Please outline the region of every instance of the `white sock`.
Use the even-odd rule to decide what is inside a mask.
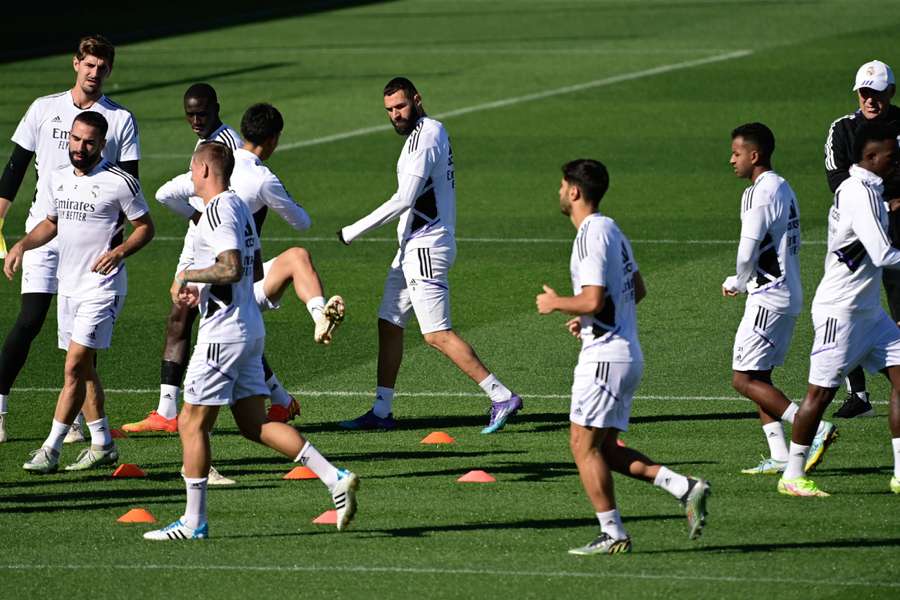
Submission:
[[[900,438],[892,438],[892,445],[894,457],[894,477],[900,479]]]
[[[84,424],[85,420],[84,415],[81,411],[76,416],[73,422],[72,427],[82,428]]]
[[[771,459],[784,462],[788,459],[788,450],[784,434],[783,426],[780,421],[775,421],[762,426],[769,447]]]
[[[796,415],[799,407],[796,403],[790,401],[789,406],[781,416],[781,421],[788,423],[793,424]]]
[[[171,419],[177,417],[178,408],[178,404],[181,394],[181,388],[177,386],[164,384],[160,386],[160,398],[158,404],[157,413],[161,416],[167,419]]]
[[[187,498],[184,519],[184,524],[194,529],[198,528],[207,521],[207,500],[206,502],[208,477],[194,478],[184,477]]]
[[[816,436],[822,435],[824,431],[825,427],[825,421],[821,420],[818,423],[816,432]]]
[[[606,512],[600,512],[596,513],[602,532],[606,533],[614,539],[618,540],[625,539],[628,535],[624,527],[618,510],[614,509]]]
[[[688,491],[689,483],[687,477],[670,470],[666,466],[661,466],[654,480],[653,484],[658,487],[668,492],[676,498],[680,500]]]
[[[8,411],[8,402],[9,394],[0,394],[0,414],[6,414]]]
[[[314,472],[331,492],[338,481],[338,470],[326,459],[321,455],[309,441],[307,441],[294,461],[299,462],[302,466],[306,466]]]
[[[312,298],[306,303],[306,307],[311,318],[315,321],[318,313],[323,313],[325,306],[325,300],[323,296],[318,296],[313,298]]]
[[[108,447],[112,442],[111,434],[109,430],[108,421],[106,417],[87,423],[91,436],[91,446],[98,448],[96,449]]]
[[[809,449],[809,445],[801,445],[791,441],[789,451],[788,463],[783,475],[783,479],[794,479],[803,476],[805,472],[805,466],[807,454]]]
[[[266,382],[270,391],[270,397],[272,405],[278,405],[286,408],[289,407],[291,400],[290,396],[281,384],[274,372],[271,377]]]
[[[511,397],[512,393],[507,387],[503,385],[495,375],[491,372],[479,385],[489,396],[492,402],[496,403],[508,401]]]
[[[51,431],[48,437],[42,445],[42,447],[51,448],[58,453],[61,451],[64,438],[71,427],[54,419],[51,426]]]
[[[385,418],[392,413],[392,403],[394,395],[394,390],[390,388],[378,386],[376,389],[376,397],[372,409],[375,415],[381,418]]]

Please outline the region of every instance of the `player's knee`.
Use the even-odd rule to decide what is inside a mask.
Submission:
[[[448,330],[440,331],[430,332],[423,335],[424,340],[429,346],[442,351],[447,347],[451,340],[453,334]]]
[[[262,431],[263,423],[251,422],[242,421],[237,425],[242,436],[251,441],[261,443],[262,439]]]
[[[732,386],[736,391],[742,395],[746,395],[747,387],[750,381],[750,377],[744,372],[734,371],[732,381]]]
[[[64,376],[67,382],[80,381],[86,381],[89,377],[93,369],[93,358],[87,355],[78,354],[74,355],[71,354],[66,357],[64,368]]]
[[[286,251],[292,263],[293,263],[307,269],[311,268],[312,263],[310,254],[306,249],[298,247],[294,247]]]

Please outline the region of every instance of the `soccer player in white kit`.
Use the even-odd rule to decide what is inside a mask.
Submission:
[[[788,182],[772,169],[771,157],[775,149],[775,136],[763,123],[748,123],[733,129],[730,163],[738,177],[750,180],[752,184],[743,191],[741,202],[741,233],[736,263],[736,275],[727,277],[722,287],[722,296],[731,297],[747,294],[744,314],[735,337],[732,366],[733,374],[732,384],[736,391],[756,403],[770,452],[757,466],[741,470],[746,474],[771,474],[783,472],[789,455],[781,421],[792,423],[798,408],[771,382],[774,368],[783,364],[789,348],[797,316],[802,308],[802,287],[799,270],[800,230],[799,208],[796,197]],[[831,423],[821,422],[804,470],[811,471],[821,458],[825,448],[835,437],[835,428]]]
[[[57,471],[63,440],[76,415],[83,410],[91,435],[91,446],[83,450],[75,462],[67,466],[66,470],[83,470],[98,465],[116,463],[118,455],[104,410],[104,393],[95,365],[96,351],[110,346],[114,323],[122,309],[127,289],[127,277],[124,259],[141,249],[153,238],[154,228],[138,180],[101,156],[108,124],[99,112],[87,111],[75,116],[68,138],[70,164],[45,174],[41,181],[44,219],[10,250],[3,267],[9,279],[23,263],[25,252],[56,239],[58,249],[58,346],[66,352],[64,384],[58,400],[50,434],[44,443],[22,467],[37,474]],[[132,234],[122,242],[125,218],[134,228]]]
[[[76,75],[75,84],[70,90],[36,99],[21,120],[12,137],[13,150],[0,181],[0,258],[7,252],[2,234],[3,221],[20,187],[32,156],[38,180],[35,196],[26,223],[26,232],[30,231],[46,217],[43,207],[49,202],[43,196],[40,180],[58,167],[70,165],[68,142],[69,129],[76,115],[86,110],[96,111],[105,117],[109,125],[103,157],[137,178],[140,147],[137,126],[133,115],[126,109],[103,95],[103,84],[112,72],[115,50],[111,43],[99,34],[81,38],[72,63]],[[6,420],[11,387],[25,363],[33,340],[41,330],[57,287],[58,250],[56,241],[52,241],[27,253],[23,259],[20,313],[5,340],[0,355],[0,443],[7,440]],[[65,441],[70,442],[85,440],[80,425],[83,418],[79,415]]]
[[[859,365],[871,372],[880,371],[889,377],[892,388],[889,410],[889,421],[894,459],[894,471],[889,486],[894,493],[900,493],[900,329],[881,306],[882,267],[900,269],[900,251],[892,246],[888,231],[887,208],[883,198],[884,180],[896,172],[900,158],[896,129],[885,123],[869,122],[858,127],[853,144],[850,176],[838,186],[828,218],[828,240],[824,275],[817,289],[812,305],[814,340],[810,358],[809,384],[806,397],[795,418],[787,466],[776,488],[784,495],[812,497],[829,495],[803,474],[803,469],[817,425],[848,371]]]
[[[491,399],[491,417],[482,433],[492,433],[502,428],[510,417],[522,408],[522,400],[485,367],[469,344],[453,331],[450,318],[448,273],[456,257],[455,226],[455,176],[450,141],[442,123],[426,116],[419,93],[409,79],[398,77],[388,82],[383,91],[385,108],[397,133],[406,138],[397,166],[398,190],[391,198],[368,215],[338,232],[339,241],[347,245],[367,232],[398,218],[397,234],[400,247],[389,269],[378,314],[379,345],[376,394],[372,409],[356,419],[341,422],[341,426],[348,429],[392,429],[395,425],[392,410],[395,382],[402,359],[404,328],[413,310],[426,343],[439,350],[486,392]]]
[[[633,397],[643,374],[643,357],[637,334],[636,305],[647,293],[628,239],[611,218],[601,215],[598,207],[609,186],[608,172],[602,163],[591,159],[578,159],[563,165],[559,199],[561,212],[569,217],[577,232],[569,262],[574,296],[560,296],[546,284],[536,299],[537,310],[542,315],[558,311],[575,316],[566,323],[568,331],[581,341],[581,350],[574,374],[570,414],[570,446],[584,488],[595,510],[601,529],[600,535],[586,545],[569,551],[577,555],[612,554],[631,551],[632,542],[622,523],[615,499],[611,471],[652,483],[680,500],[687,516],[690,539],[698,538],[705,523],[706,503],[711,488],[705,480],[684,476],[654,462],[634,449],[620,446],[617,439],[619,432],[627,431]]]
[[[309,467],[330,490],[337,512],[337,526],[340,531],[352,521],[356,508],[355,491],[360,483],[357,476],[349,471],[336,469],[294,428],[284,423],[267,421],[264,402],[268,394],[262,363],[265,334],[262,317],[253,293],[254,271],[259,261],[260,244],[251,215],[246,205],[228,186],[234,163],[233,151],[219,143],[205,143],[196,150],[190,165],[195,192],[206,204],[193,239],[194,267],[175,276],[180,288],[173,290],[173,301],[199,307],[201,315],[197,341],[185,377],[185,404],[179,415],[179,432],[182,443],[187,502],[183,516],[164,528],[146,533],[144,537],[151,540],[201,539],[209,536],[206,509],[206,489],[211,457],[209,436],[221,406],[229,406],[242,434],[247,438],[267,446]]]

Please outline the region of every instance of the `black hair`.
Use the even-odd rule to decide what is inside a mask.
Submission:
[[[412,99],[418,92],[414,84],[408,79],[404,77],[396,77],[392,79],[385,85],[383,95],[386,96],[392,95],[398,91],[403,90],[408,98]]]
[[[731,134],[731,140],[741,137],[745,142],[757,147],[760,157],[760,161],[763,166],[771,167],[772,155],[775,150],[775,137],[771,129],[764,124],[756,122],[741,125],[733,130]]]
[[[82,122],[99,130],[101,134],[101,137],[105,139],[108,129],[108,123],[105,117],[97,111],[85,111],[80,113],[74,118],[73,123],[78,122]]]
[[[577,186],[586,200],[596,208],[609,188],[609,175],[607,169],[601,162],[591,159],[576,159],[562,166],[563,178],[569,183]]]
[[[283,116],[273,105],[266,103],[258,103],[249,107],[243,115],[240,126],[241,134],[244,139],[258,146],[276,135],[280,134],[284,126]]]
[[[209,84],[205,83],[194,83],[186,91],[184,95],[185,100],[189,98],[201,99],[205,99],[212,103],[216,103],[218,102],[216,90]]]
[[[857,128],[852,145],[852,161],[857,164],[863,159],[863,155],[865,148],[868,143],[873,141],[877,142],[891,139],[896,141],[898,133],[897,129],[893,126],[886,123],[875,121],[866,121]]]

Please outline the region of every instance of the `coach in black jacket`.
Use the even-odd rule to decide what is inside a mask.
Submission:
[[[861,66],[857,72],[853,91],[857,94],[859,109],[834,121],[830,127],[825,145],[825,162],[827,181],[832,193],[849,177],[849,169],[852,163],[851,150],[856,131],[864,122],[877,120],[891,124],[896,129],[900,143],[900,108],[890,104],[896,90],[894,75],[889,66],[879,60],[873,60]],[[835,413],[835,417],[875,416],[866,391],[864,371],[860,365],[847,377],[848,395],[844,403]],[[892,318],[900,324],[900,271],[892,269],[883,269],[883,279]],[[900,176],[896,174],[891,180],[884,182],[884,199],[889,201],[893,209],[900,203]],[[890,233],[893,245],[900,248],[900,209],[890,213]]]

